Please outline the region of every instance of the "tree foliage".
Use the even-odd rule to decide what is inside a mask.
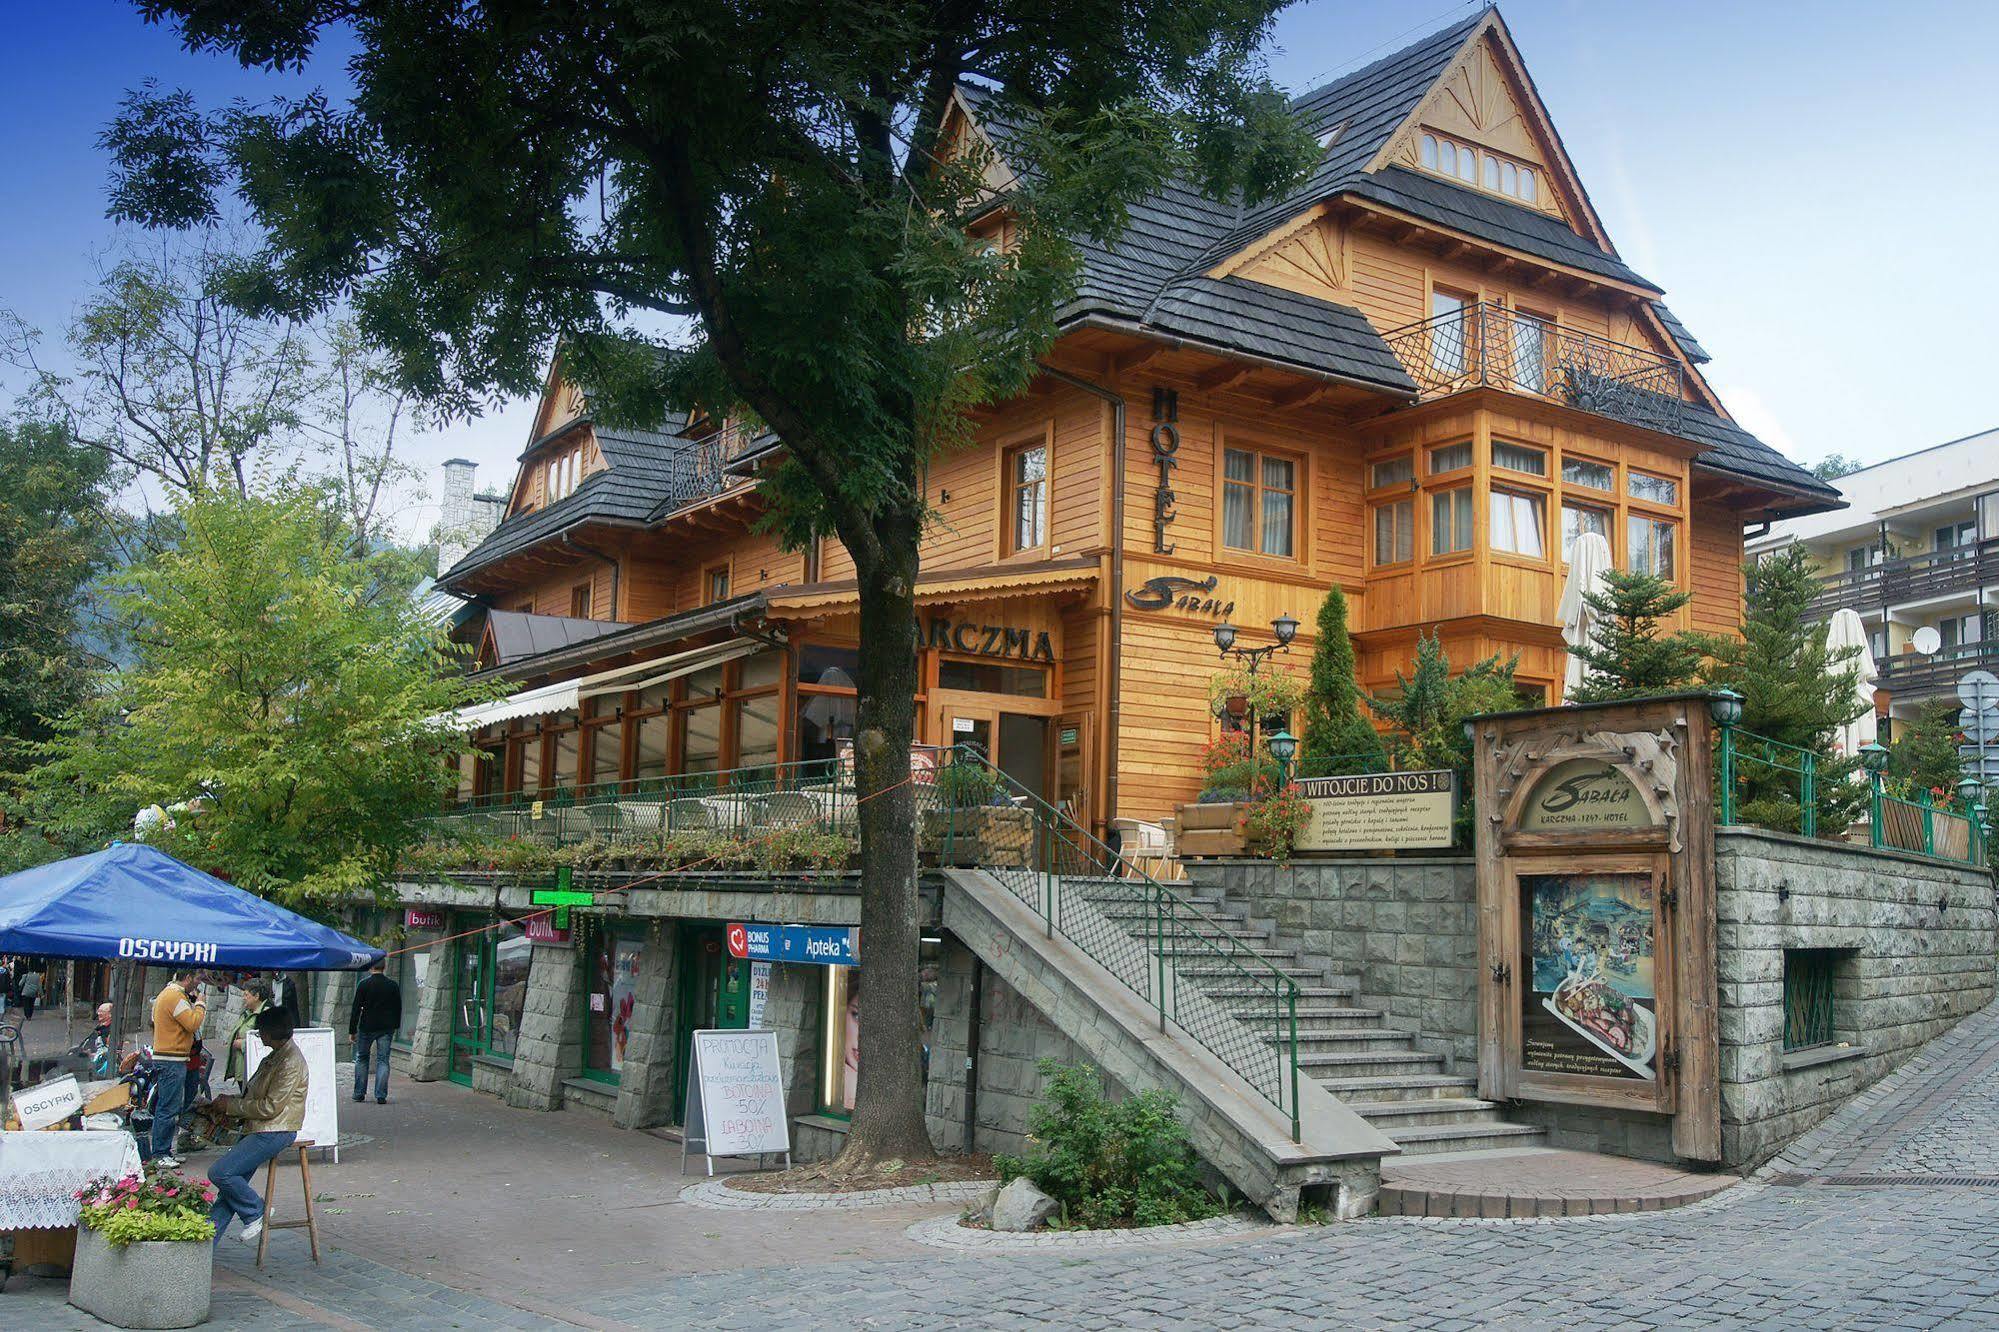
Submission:
[[[1795,543],[1745,566],[1744,612],[1738,636],[1710,635],[1692,639],[1707,658],[1699,676],[1706,687],[1731,689],[1743,697],[1742,729],[1814,755],[1818,828],[1834,834],[1850,824],[1865,801],[1865,785],[1857,780],[1859,755],[1837,753],[1837,729],[1859,717],[1865,706],[1857,698],[1858,673],[1852,650],[1835,653],[1827,645],[1827,624],[1813,615],[1812,604],[1822,589],[1812,559],[1802,545]],[[1744,820],[1769,827],[1799,828],[1800,777],[1772,765],[1747,759],[1738,763],[1739,809]]]
[[[1317,630],[1305,700],[1300,752],[1311,774],[1353,771],[1363,772],[1378,768],[1384,752],[1378,731],[1361,715],[1354,651],[1348,629],[1348,606],[1343,590],[1337,585],[1330,587],[1317,617]],[[1337,758],[1345,760],[1335,767],[1326,767],[1326,761]]]
[[[1684,631],[1664,632],[1661,623],[1690,602],[1690,593],[1677,591],[1669,581],[1652,574],[1612,570],[1605,573],[1606,588],[1586,594],[1585,599],[1597,617],[1590,643],[1568,648],[1586,667],[1583,683],[1564,697],[1568,703],[1602,702],[1669,693],[1693,686],[1702,657],[1700,642]]]
[[[173,507],[180,540],[125,572],[131,586],[120,598],[138,626],[136,664],[114,677],[104,691],[63,716],[29,776],[38,821],[75,842],[131,836],[137,812],[156,805],[170,816],[147,835],[170,851],[249,890],[298,906],[376,890],[455,778],[447,763],[463,743],[434,719],[489,692],[447,669],[444,639],[399,585],[400,567],[353,554],[347,534],[316,493],[301,490],[236,492],[224,487],[176,497]]]
[[[1463,724],[1471,716],[1518,707],[1521,700],[1514,680],[1518,655],[1502,661],[1496,654],[1473,664],[1455,676],[1439,635],[1419,636],[1411,673],[1396,672],[1396,691],[1382,696],[1366,695],[1367,705],[1392,728],[1386,744],[1398,767],[1409,769],[1451,769],[1460,775],[1460,789],[1468,792],[1472,745]]]
[[[603,421],[651,426],[675,403],[751,413],[783,439],[785,460],[765,482],[769,525],[788,543],[835,534],[856,562],[861,650],[856,746],[870,984],[862,1001],[862,1081],[844,1158],[850,1168],[925,1152],[913,987],[918,943],[908,750],[914,731],[914,586],[927,509],[919,477],[927,456],[970,437],[974,408],[1018,394],[1031,380],[1076,282],[1082,244],[1111,244],[1134,201],[1177,176],[1214,195],[1253,203],[1300,175],[1318,151],[1257,62],[1280,0],[1145,0],[1061,7],[1015,0],[781,0],[755,5],[704,0],[610,0],[523,9],[432,0],[140,0],[148,17],[175,21],[187,45],[278,70],[303,66],[328,28],[341,24],[358,44],[351,104],[316,96],[204,115],[185,95],[141,89],[109,131],[114,215],[156,226],[215,219],[228,185],[266,232],[269,248],[235,290],[253,308],[302,318],[348,302],[364,338],[388,351],[398,382],[443,411],[467,410],[490,394],[537,392],[552,337]],[[960,98],[977,102],[984,132],[947,136]],[[697,318],[686,334],[658,331],[664,315]],[[1007,248],[986,243],[1004,214]]]
[[[71,445],[60,426],[22,419],[0,425],[0,573],[0,770],[7,770],[23,757],[19,747],[48,738],[48,719],[72,709],[90,689],[92,664],[82,643],[80,619],[90,581],[105,565],[115,521],[109,502],[110,476],[108,461],[102,454]]]
[[[1959,705],[1953,699],[1936,699],[1925,703],[1911,722],[1897,724],[1889,749],[1888,778],[1906,787],[1911,799],[1916,792],[1943,792],[1954,798],[1956,785],[1964,773],[1963,760],[1959,749],[1964,737],[1958,726]]]

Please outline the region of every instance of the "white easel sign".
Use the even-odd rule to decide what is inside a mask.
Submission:
[[[713,1176],[715,1157],[756,1155],[783,1154],[787,1168],[790,1164],[788,1124],[776,1032],[768,1030],[703,1029],[693,1032],[693,1075],[689,1080],[683,1122],[683,1171],[687,1154],[694,1150],[707,1157],[707,1174]]]
[[[338,1086],[335,1052],[335,1033],[331,1027],[303,1027],[295,1030],[292,1039],[305,1059],[308,1073],[307,1097],[302,1125],[297,1136],[298,1142],[331,1151],[333,1160],[338,1163]],[[252,1029],[246,1033],[246,1085],[268,1053],[268,1049]]]

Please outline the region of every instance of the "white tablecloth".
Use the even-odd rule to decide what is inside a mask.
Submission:
[[[138,1148],[130,1132],[0,1132],[0,1230],[73,1227],[78,1221],[78,1204],[73,1194],[94,1178],[140,1173],[142,1166]]]

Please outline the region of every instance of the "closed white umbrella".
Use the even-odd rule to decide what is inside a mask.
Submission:
[[[1874,700],[1878,673],[1863,624],[1857,612],[1849,608],[1842,608],[1834,613],[1828,624],[1827,647],[1835,662],[1846,656],[1845,649],[1858,649],[1842,663],[1856,670],[1855,702],[1864,705],[1864,710],[1853,721],[1839,727],[1834,740],[1841,755],[1851,757],[1877,739],[1877,718]]]
[[[1570,555],[1570,566],[1559,608],[1563,641],[1570,647],[1586,646],[1592,642],[1598,614],[1584,598],[1607,590],[1605,575],[1613,566],[1611,549],[1606,539],[1598,533],[1586,532],[1577,536]],[[1587,669],[1580,657],[1570,654],[1567,659],[1564,692],[1565,701],[1584,681]]]

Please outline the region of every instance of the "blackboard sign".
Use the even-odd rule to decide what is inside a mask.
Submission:
[[[707,1173],[712,1176],[715,1156],[783,1154],[789,1167],[788,1123],[776,1032],[767,1030],[702,1029],[692,1033],[693,1065],[683,1117],[683,1166],[690,1150],[708,1156]]]

